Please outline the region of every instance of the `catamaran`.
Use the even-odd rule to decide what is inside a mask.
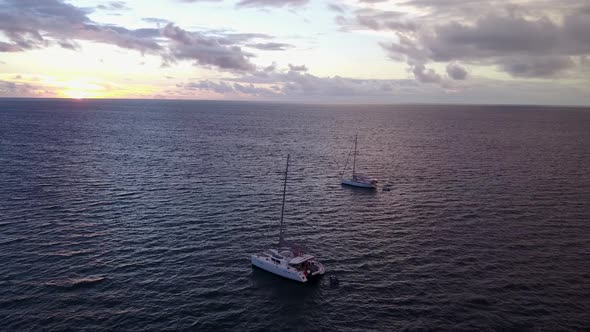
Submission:
[[[341,179],[341,184],[346,185],[371,189],[375,189],[377,186],[377,180],[366,175],[360,174],[356,172],[356,163],[357,147],[358,135],[359,134],[355,135],[354,148],[353,163],[352,176],[350,179],[344,178]],[[343,170],[342,174],[343,176],[344,172]]]
[[[283,222],[286,192],[287,178],[290,155],[288,155],[284,181],[283,196],[280,223],[279,242],[277,247],[269,249],[261,253],[251,255],[251,261],[252,265],[277,275],[303,283],[308,281],[311,278],[325,274],[325,268],[314,256],[305,253],[301,247],[283,240]]]

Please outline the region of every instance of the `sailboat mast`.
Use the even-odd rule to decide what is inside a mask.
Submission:
[[[281,211],[280,226],[279,246],[280,246],[282,241],[283,241],[283,221],[285,204],[286,192],[287,179],[290,154],[288,154],[287,159],[284,182],[284,188],[283,192],[282,207]]]
[[[352,175],[354,179],[355,176],[355,172],[356,160],[357,148],[357,144],[358,134],[356,134],[355,137],[354,151],[353,162],[353,171]]]

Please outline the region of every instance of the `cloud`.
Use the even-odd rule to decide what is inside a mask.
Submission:
[[[197,32],[185,30],[168,21],[155,18],[143,18],[144,21],[165,26],[156,28],[148,28],[130,29],[116,25],[98,23],[88,18],[93,9],[80,8],[59,0],[34,1],[30,0],[1,0],[0,13],[0,32],[6,36],[7,41],[0,41],[0,52],[17,52],[43,48],[53,45],[72,50],[80,49],[80,41],[103,43],[162,57],[166,65],[179,61],[187,60],[204,67],[213,67],[230,71],[248,71],[255,70],[255,66],[250,60],[254,55],[243,51],[241,46],[247,46],[261,50],[284,50],[290,47],[289,44],[274,42],[256,42],[257,39],[273,39],[270,35],[253,33],[236,33],[221,31]],[[113,1],[98,7],[110,10],[122,10],[128,7],[121,1]]]
[[[178,87],[184,90],[189,90],[210,91],[220,95],[233,96],[245,95],[253,97],[256,96],[274,96],[277,94],[274,89],[265,87],[260,87],[250,83],[245,84],[243,83],[221,81],[219,82],[215,82],[208,80],[202,80],[195,82],[191,82],[184,84],[177,84]]]
[[[277,66],[276,63],[273,62],[272,64],[264,68],[263,68],[262,72],[266,73],[270,73],[275,71],[277,70]]]
[[[476,21],[474,25],[469,25],[455,22],[437,27],[432,37],[423,35],[420,41],[425,47],[432,59],[444,61],[455,59],[465,59],[486,57],[503,56],[515,54],[530,54],[535,55],[556,52],[570,52],[573,45],[566,43],[562,40],[563,29],[547,18],[531,19],[516,17],[488,16]]]
[[[43,86],[38,84],[26,83],[15,82],[0,80],[0,97],[45,97],[58,96],[54,88]]]
[[[73,50],[78,50],[80,49],[80,45],[76,42],[71,40],[66,40],[62,41],[58,41],[57,43],[63,48]]]
[[[297,65],[288,64],[290,72],[291,71],[307,71],[308,69],[305,65],[301,65],[297,66]]]
[[[465,80],[467,77],[467,70],[458,64],[456,63],[449,63],[446,68],[446,69],[448,76],[454,80]]]
[[[433,32],[423,32],[413,36],[399,34],[399,43],[384,47],[394,59],[404,57],[411,61],[427,61],[444,62],[461,60],[465,61],[495,64],[502,70],[514,76],[527,77],[550,77],[563,70],[570,68],[573,63],[568,57],[577,55],[590,54],[590,42],[584,43],[585,35],[577,32],[587,27],[576,18],[566,17],[562,26],[546,18],[530,19],[518,17],[487,16],[470,25],[454,22],[436,27]],[[586,33],[590,34],[590,24]]]
[[[158,26],[163,25],[165,25],[172,22],[168,20],[159,18],[148,17],[146,18],[142,18],[142,21],[149,23],[157,24]]]
[[[221,69],[242,71],[253,70],[256,68],[248,59],[253,55],[243,52],[239,46],[228,45],[227,40],[206,36],[202,34],[185,30],[171,23],[162,28],[162,35],[170,40],[171,44],[169,53],[166,57],[167,62],[173,62],[177,60],[195,60],[198,64],[206,66],[214,66]]]
[[[67,41],[74,39],[91,41],[116,45],[123,48],[134,49],[143,52],[157,51],[162,48],[153,38],[159,34],[157,29],[144,29],[132,30],[112,25],[102,25],[92,21],[88,17],[90,10],[76,7],[58,0],[31,1],[5,0],[0,8],[0,31],[8,38],[11,43],[2,47],[3,50],[26,50],[42,48],[46,47],[57,40],[68,49],[73,43]]]
[[[0,52],[18,52],[23,51],[23,48],[16,44],[12,44],[0,41]]]
[[[503,59],[501,63],[502,68],[513,76],[523,77],[527,78],[532,77],[551,77],[563,72],[565,70],[574,67],[575,63],[568,57],[552,56],[547,56],[545,57],[537,57],[511,58]]]
[[[340,13],[344,13],[345,11],[344,7],[343,6],[338,4],[331,3],[327,5],[330,10]]]
[[[273,37],[269,35],[265,34],[257,33],[234,33],[226,31],[217,31],[219,32],[212,31],[211,34],[217,36],[220,40],[224,40],[223,42],[227,44],[236,43],[241,43],[248,42],[254,39],[273,39]]]
[[[499,95],[505,103],[526,104],[534,100],[549,104],[570,104],[574,101],[580,102],[579,96],[589,91],[573,86],[557,86],[551,83],[507,81],[501,81],[485,79],[474,79],[468,83],[460,80],[451,82],[432,70],[418,65],[414,67],[418,76],[431,84],[427,84],[411,79],[358,79],[338,76],[322,77],[289,69],[279,70],[273,65],[262,71],[258,71],[235,77],[219,80],[201,80],[177,85],[177,89],[169,92],[169,97],[191,98],[198,91],[211,98],[211,93],[215,93],[214,98],[247,99],[258,99],[262,97],[266,100],[320,102],[361,102],[365,103],[369,100],[374,103],[416,102],[416,95],[420,95],[420,102],[429,103],[435,102],[464,103],[475,100],[481,103],[497,104]],[[560,98],[555,99],[554,93],[559,93]],[[586,102],[590,101],[590,97],[586,97]],[[459,67],[450,66],[455,69]]]
[[[203,80],[196,82],[192,82],[185,84],[178,84],[177,86],[185,89],[194,90],[199,90],[212,91],[221,94],[234,93],[235,91],[232,85],[222,81],[218,83],[207,80]]]
[[[283,51],[293,46],[288,44],[282,43],[273,42],[269,42],[267,43],[261,43],[249,44],[246,46],[253,48],[255,48],[260,50],[279,51]]]
[[[341,24],[349,25],[353,28],[357,29],[362,28],[368,28],[372,30],[412,31],[418,30],[418,24],[410,19],[406,13],[399,11],[389,11],[370,8],[364,8],[354,11],[354,18],[348,22],[345,17]]]
[[[391,97],[405,90],[416,88],[416,84],[407,79],[397,80],[362,79],[347,78],[339,76],[327,77],[320,77],[305,72],[306,66],[297,66],[289,65],[289,70],[276,70],[275,66],[264,71],[258,71],[227,80],[239,84],[266,89],[267,96],[272,96],[276,99],[307,100],[317,100],[337,98],[345,100],[357,98],[375,97],[379,99]]]
[[[242,0],[236,5],[243,7],[277,7],[292,6],[290,7],[302,6],[308,3],[310,0]]]
[[[417,79],[422,82],[438,81],[436,74],[425,69],[423,65],[432,62],[447,64],[447,73],[452,79],[467,79],[466,72],[455,65],[459,61],[478,66],[492,66],[514,77],[525,78],[549,78],[570,72],[573,67],[584,65],[580,61],[576,62],[573,58],[590,54],[590,8],[584,0],[559,1],[559,7],[554,1],[542,0],[533,1],[521,0],[504,1],[462,0],[409,0],[399,2],[399,11],[381,10],[374,7],[363,7],[355,10],[351,16],[339,16],[336,21],[346,30],[377,30],[391,33],[391,41],[379,43],[393,61],[406,61]],[[413,8],[405,12],[403,8]],[[373,3],[381,1],[362,1]]]
[[[425,83],[438,83],[442,81],[442,77],[432,69],[428,69],[422,64],[417,64],[413,66],[412,72],[417,80],[420,82]]]
[[[98,5],[97,8],[98,9],[109,11],[122,11],[131,10],[126,4],[125,2],[121,1],[112,1],[105,4]]]
[[[194,82],[202,91],[228,91],[230,97],[256,97],[263,96],[271,100],[279,100],[321,102],[329,101],[336,102],[387,102],[416,102],[416,96],[420,96],[420,102],[435,102],[464,103],[476,100],[480,103],[496,104],[500,100],[505,103],[530,104],[532,100],[546,104],[566,104],[590,102],[590,88],[577,86],[573,84],[557,85],[551,82],[525,81],[503,81],[475,78],[469,81],[457,80],[449,81],[431,69],[417,65],[414,68],[419,76],[430,84],[423,83],[416,79],[358,79],[338,76],[324,77],[291,70],[278,70],[273,66],[274,70],[258,71],[244,75],[215,82]],[[250,93],[248,89],[238,90],[234,84],[250,87]]]

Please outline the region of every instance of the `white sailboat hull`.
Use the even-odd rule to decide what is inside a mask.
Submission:
[[[286,278],[300,282],[307,282],[307,277],[301,272],[291,267],[286,266],[279,264],[273,263],[269,258],[257,255],[252,255],[251,258],[252,265],[285,278]]]
[[[353,186],[363,188],[375,189],[376,187],[377,186],[373,183],[362,182],[351,180],[353,179],[342,179],[342,184],[345,185]]]

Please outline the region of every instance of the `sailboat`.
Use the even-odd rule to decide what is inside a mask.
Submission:
[[[325,274],[325,267],[313,256],[304,252],[302,248],[294,244],[289,243],[283,239],[283,224],[287,179],[290,155],[288,154],[284,182],[282,205],[280,223],[279,242],[276,248],[272,248],[260,253],[251,255],[251,261],[252,265],[277,275],[303,283],[307,282],[311,278]]]
[[[347,185],[351,186],[371,189],[375,189],[378,181],[375,179],[362,174],[357,173],[356,170],[357,143],[358,139],[358,133],[355,137],[354,146],[353,165],[352,176],[350,179],[342,178],[341,182],[343,185]],[[345,167],[346,169],[346,164]]]

